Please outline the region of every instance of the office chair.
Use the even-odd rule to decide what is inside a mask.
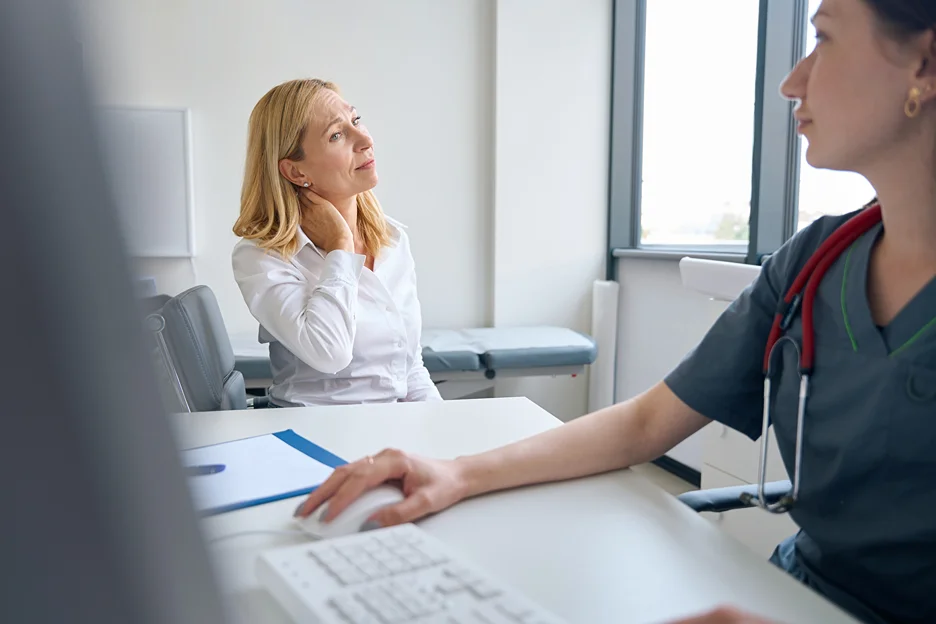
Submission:
[[[685,493],[677,497],[682,502],[697,512],[713,512],[717,513],[756,506],[753,500],[757,493],[757,484],[742,485],[693,491]],[[768,504],[776,502],[791,490],[791,484],[790,480],[769,482],[765,484],[765,499]]]
[[[679,266],[682,281],[684,286],[720,301],[729,302],[738,297],[742,291],[760,273],[760,267],[742,264],[686,257],[681,259]],[[754,506],[753,499],[757,493],[757,484],[708,489],[688,492],[677,498],[697,512],[721,512]],[[792,489],[789,480],[765,483],[765,498],[768,504],[775,502]]]
[[[151,347],[163,396],[172,411],[194,412],[268,407],[267,397],[247,397],[243,375],[235,369],[235,357],[216,298],[209,287],[200,284],[173,297],[161,295],[144,299],[141,304],[153,341]]]

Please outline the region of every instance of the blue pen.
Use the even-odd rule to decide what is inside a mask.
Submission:
[[[195,476],[201,476],[214,474],[222,472],[225,468],[225,465],[221,464],[210,464],[208,465],[185,466],[186,475],[190,477]]]

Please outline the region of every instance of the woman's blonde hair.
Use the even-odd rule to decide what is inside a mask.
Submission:
[[[255,106],[249,118],[247,154],[239,217],[232,229],[237,236],[256,241],[261,248],[276,251],[288,258],[298,251],[298,228],[301,221],[299,201],[295,185],[281,175],[278,162],[284,158],[298,161],[303,159],[302,142],[314,103],[325,88],[339,94],[339,88],[333,83],[317,79],[290,80],[273,88],[264,95]],[[374,258],[389,242],[388,227],[379,203],[373,191],[369,190],[357,195],[357,225],[366,253]]]

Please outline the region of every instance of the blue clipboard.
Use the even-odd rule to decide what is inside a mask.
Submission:
[[[335,468],[347,464],[345,460],[296,433],[292,428],[278,432],[244,439],[249,440],[271,435],[296,450],[330,468]],[[197,513],[203,517],[211,516],[264,504],[307,494],[315,490],[319,484],[311,486],[279,492],[267,496],[252,498],[224,505],[216,506],[200,510],[196,509]],[[190,451],[220,446],[220,444],[215,444],[185,450]],[[203,477],[189,477],[197,480]],[[221,444],[229,444],[229,441]]]

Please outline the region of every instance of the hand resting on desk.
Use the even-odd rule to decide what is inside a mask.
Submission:
[[[384,526],[410,522],[447,508],[463,499],[503,489],[544,482],[557,481],[595,474],[646,462],[661,455],[710,421],[687,406],[661,382],[644,395],[574,420],[521,441],[482,453],[449,460],[426,459],[396,450],[385,450],[376,455],[341,467],[308,498],[296,514],[305,518],[326,501],[331,501],[325,522],[336,516],[362,493],[387,481],[401,481],[406,500],[378,512],[372,520]]]

